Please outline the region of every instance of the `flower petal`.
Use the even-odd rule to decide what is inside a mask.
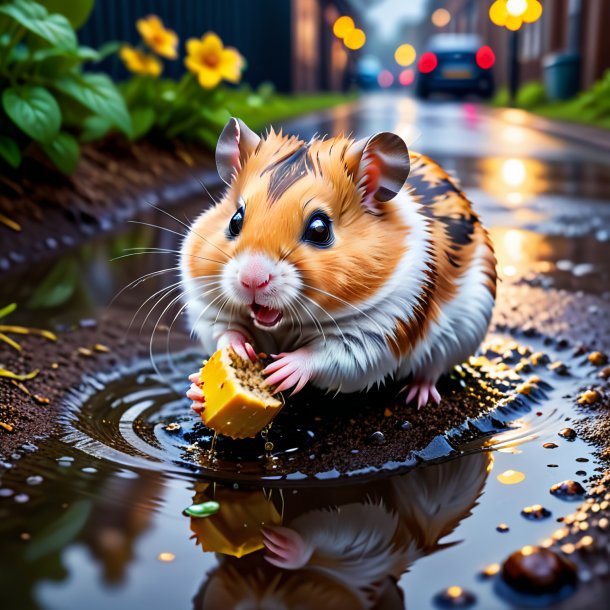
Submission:
[[[208,32],[202,36],[201,43],[200,53],[203,55],[214,54],[220,54],[224,48],[222,41],[218,35],[212,32]]]
[[[205,89],[211,89],[217,86],[221,82],[222,77],[219,70],[215,69],[211,69],[208,67],[204,66],[197,72],[198,81],[201,87]]]
[[[239,82],[241,76],[241,72],[243,64],[243,58],[235,48],[225,48],[221,54],[220,60],[218,68],[223,79],[233,83]]]

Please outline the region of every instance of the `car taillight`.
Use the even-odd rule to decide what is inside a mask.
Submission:
[[[475,58],[477,65],[482,69],[490,69],[494,65],[495,61],[495,55],[492,49],[488,46],[483,46],[477,50]]]
[[[433,71],[437,67],[438,63],[437,57],[434,53],[430,52],[426,52],[421,55],[418,64],[418,68],[421,73],[429,73]]]

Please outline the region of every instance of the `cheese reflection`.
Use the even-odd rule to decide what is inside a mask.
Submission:
[[[477,453],[448,463],[419,469],[401,477],[342,487],[265,492],[261,490],[239,491],[202,486],[194,498],[197,503],[213,497],[222,505],[218,513],[205,519],[190,519],[194,537],[204,550],[216,552],[219,564],[207,577],[193,601],[197,610],[228,609],[324,608],[329,610],[342,609],[396,609],[404,607],[403,594],[397,583],[401,575],[418,559],[446,547],[438,542],[455,529],[462,519],[469,515],[483,489],[489,470],[490,456],[486,453]]]

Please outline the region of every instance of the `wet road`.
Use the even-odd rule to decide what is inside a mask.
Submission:
[[[366,486],[347,486],[341,491],[323,487],[310,493],[296,488],[270,494],[213,487],[163,463],[163,452],[175,442],[159,423],[139,436],[134,429],[140,413],[153,412],[160,401],[173,417],[184,410],[183,400],[165,388],[155,387],[148,375],[140,374],[104,389],[80,414],[91,422],[103,411],[104,415],[87,438],[87,424],[65,444],[44,444],[32,458],[24,448],[14,459],[22,465],[3,477],[0,493],[10,484],[11,494],[0,495],[0,514],[10,553],[28,564],[3,585],[31,601],[10,607],[54,608],[193,607],[215,608],[210,599],[223,599],[222,582],[262,589],[275,578],[263,561],[241,564],[228,555],[204,553],[190,541],[189,520],[180,513],[189,503],[216,497],[228,518],[217,531],[191,522],[193,533],[205,548],[223,553],[233,543],[234,525],[276,520],[285,511],[285,524],[306,510],[327,509],[330,503],[349,505],[345,537],[359,535],[348,527],[372,530],[372,522],[390,528],[393,512],[438,536],[424,543],[416,538],[417,552],[402,561],[408,572],[386,589],[378,608],[433,608],[433,594],[456,583],[476,591],[481,609],[506,609],[512,606],[475,578],[477,572],[518,547],[552,535],[557,525],[553,520],[572,511],[572,506],[548,494],[548,488],[560,478],[591,476],[599,464],[581,438],[570,444],[557,438],[570,406],[558,397],[568,391],[560,385],[543,404],[544,416],[531,412],[518,421],[519,442],[504,439],[502,450],[415,471],[428,474],[385,479]],[[380,95],[343,107],[288,123],[285,128],[307,138],[316,133],[352,132],[360,138],[385,129],[401,134],[414,150],[430,155],[457,177],[493,235],[503,282],[601,295],[600,306],[607,306],[610,269],[610,153],[536,131],[469,103],[437,102],[419,103],[408,98]],[[110,261],[130,247],[176,248],[177,236],[151,227],[133,225],[123,233],[94,241],[62,258],[29,270],[27,278],[12,276],[0,290],[0,304],[12,299],[26,305],[17,314],[23,322],[44,321],[46,327],[99,316],[110,301],[128,282],[172,264],[172,253]],[[362,597],[350,598],[357,574],[345,577],[337,567],[336,579],[276,576],[277,591],[296,591],[314,607],[315,594],[336,595],[337,607],[370,607]],[[422,493],[441,506],[449,502],[443,492],[453,482],[459,492],[441,524],[419,519],[404,500]],[[176,280],[161,274],[120,295],[113,307],[132,313],[150,295]],[[543,501],[554,517],[536,524],[519,517],[521,507]],[[156,462],[152,468],[121,447],[127,442]],[[370,498],[383,499],[390,510],[368,515]],[[171,226],[164,215],[153,212],[145,219],[152,224]],[[236,575],[257,573],[265,577],[246,586]],[[526,474],[525,481],[504,481],[497,475],[515,472]],[[179,210],[190,216],[202,206],[201,201],[192,201]],[[465,542],[437,552],[437,542]],[[554,453],[542,445],[552,440],[561,446]],[[546,349],[541,340],[531,339],[532,350]],[[509,534],[495,529],[503,521],[509,525]],[[114,445],[110,442],[114,432],[123,434]],[[372,553],[371,565],[384,558]],[[245,515],[242,505],[253,508]]]

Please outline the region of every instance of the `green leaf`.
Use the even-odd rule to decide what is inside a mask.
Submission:
[[[11,17],[22,26],[52,45],[66,49],[75,48],[77,44],[76,35],[69,21],[61,14],[49,14],[45,7],[32,0],[13,0],[9,3],[0,5],[0,12]]]
[[[7,136],[0,135],[0,155],[11,167],[16,168],[21,164],[21,152],[16,142]]]
[[[97,61],[101,61],[111,55],[116,54],[123,44],[122,42],[118,41],[109,41],[102,44],[97,51],[99,58]]]
[[[73,259],[69,258],[64,258],[58,262],[37,286],[27,304],[28,309],[50,308],[62,305],[67,302],[74,293],[80,281],[79,267],[77,262]]]
[[[41,145],[47,155],[62,172],[69,175],[74,172],[80,156],[80,148],[78,142],[71,134],[64,132],[60,132],[56,138],[51,143]]]
[[[39,86],[25,85],[19,88],[9,87],[2,94],[2,104],[6,113],[17,126],[26,134],[36,141],[44,143],[51,142],[59,132],[62,118],[59,106],[55,98],[44,88]]]
[[[129,135],[131,131],[131,119],[123,98],[114,84],[106,74],[83,74],[66,76],[56,81],[53,85],[65,94],[72,97],[96,114],[107,119],[124,133]]]
[[[89,142],[101,139],[103,137],[110,131],[113,125],[108,119],[95,115],[91,115],[83,120],[83,130],[79,139],[83,142]]]
[[[146,135],[155,123],[156,115],[154,109],[147,107],[138,107],[133,110],[131,114],[132,124],[132,129],[130,139],[136,140]]]
[[[0,320],[6,317],[16,310],[17,306],[17,304],[16,303],[12,303],[2,308],[0,308]]]
[[[48,9],[49,13],[60,13],[66,17],[75,29],[79,29],[87,20],[93,8],[95,0],[40,0],[41,3]]]

